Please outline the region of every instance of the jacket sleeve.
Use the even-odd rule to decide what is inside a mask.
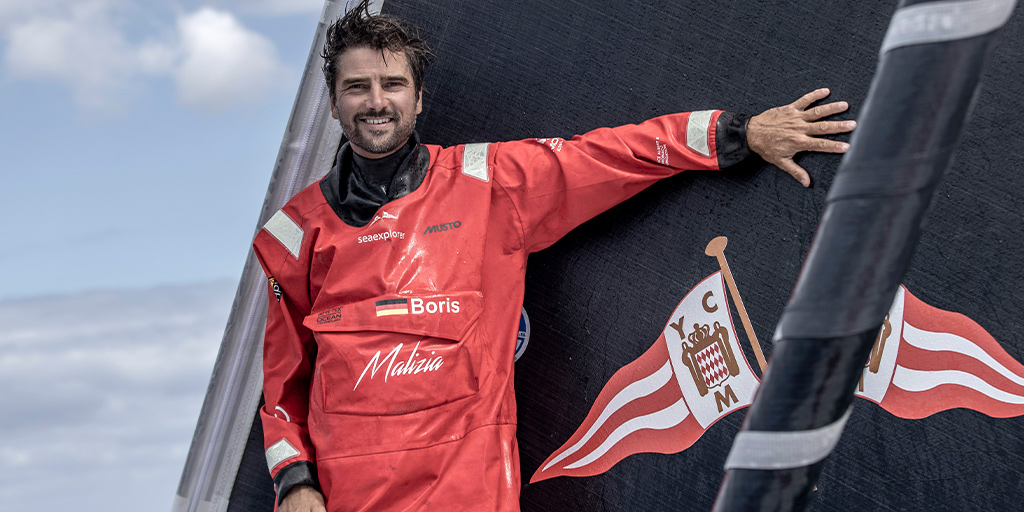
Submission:
[[[702,111],[661,116],[640,124],[598,129],[570,139],[534,139],[490,145],[495,180],[509,196],[519,217],[527,249],[532,252],[546,248],[577,226],[637,193],[657,181],[685,170],[718,170],[743,160],[749,153],[745,133],[748,116],[722,111]]]
[[[265,403],[260,411],[268,466],[274,481],[279,503],[292,487],[304,484],[318,487],[315,466],[315,452],[309,437],[307,425],[311,378],[316,356],[316,344],[311,331],[301,324],[310,311],[308,266],[310,246],[309,235],[294,218],[298,218],[295,212],[278,211],[256,236],[254,250],[268,278],[268,306],[263,355],[264,384],[263,389]]]

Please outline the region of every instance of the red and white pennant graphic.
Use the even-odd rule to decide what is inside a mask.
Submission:
[[[864,373],[862,383],[856,394],[877,403],[884,409],[896,416],[908,419],[920,419],[945,410],[956,408],[972,409],[993,417],[1004,418],[1024,415],[1024,366],[1009,355],[990,334],[974,321],[961,314],[935,308],[918,299],[901,285]]]
[[[590,476],[603,473],[628,455],[644,452],[675,454],[693,445],[712,424],[731,412],[749,406],[759,383],[739,346],[729,309],[725,281],[729,284],[759,365],[764,369],[763,358],[724,257],[725,237],[719,237],[708,244],[707,254],[718,258],[723,270],[709,276],[682,298],[654,345],[638,358],[615,373],[599,394],[586,419],[569,440],[541,464],[530,483],[560,476]],[[983,327],[962,314],[937,309],[921,301],[900,286],[864,372],[856,395],[874,402],[898,417],[917,420],[947,409],[966,408],[997,418],[1024,416],[1024,366],[1009,355]]]
[[[694,287],[682,300],[654,345],[639,358],[616,372],[602,390],[587,417],[574,435],[545,461],[530,480],[534,482],[558,476],[590,476],[604,472],[626,456],[641,452],[676,453],[689,447],[714,423],[729,413],[749,405],[759,383],[739,346],[729,309],[722,274],[719,270]]]

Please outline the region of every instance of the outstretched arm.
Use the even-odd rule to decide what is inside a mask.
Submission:
[[[793,158],[797,153],[808,151],[835,153],[845,153],[849,147],[848,143],[822,138],[823,135],[840,134],[852,131],[856,126],[856,121],[821,121],[821,119],[846,111],[849,103],[843,101],[820,105],[809,108],[812,104],[825,98],[831,93],[828,88],[822,88],[806,94],[791,104],[770,109],[750,119],[747,129],[747,142],[750,149],[759,155],[766,161],[784,170],[806,187],[810,186],[811,180],[807,171],[794,162]]]

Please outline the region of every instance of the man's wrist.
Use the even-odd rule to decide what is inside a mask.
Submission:
[[[751,153],[747,138],[747,130],[749,122],[752,116],[733,112],[723,111],[719,116],[716,126],[716,145],[719,168],[724,169],[745,160]]]
[[[291,490],[297,486],[306,485],[311,486],[315,491],[321,492],[316,473],[316,469],[313,463],[308,461],[298,461],[287,465],[278,472],[274,478],[275,487],[277,494],[277,502],[279,506],[282,501]]]

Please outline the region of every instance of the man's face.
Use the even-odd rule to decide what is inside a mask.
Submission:
[[[421,94],[416,93],[411,71],[404,54],[359,47],[346,50],[339,58],[332,112],[333,117],[339,120],[355,153],[367,158],[380,158],[393,153],[405,144],[415,127],[416,117],[422,110]]]

